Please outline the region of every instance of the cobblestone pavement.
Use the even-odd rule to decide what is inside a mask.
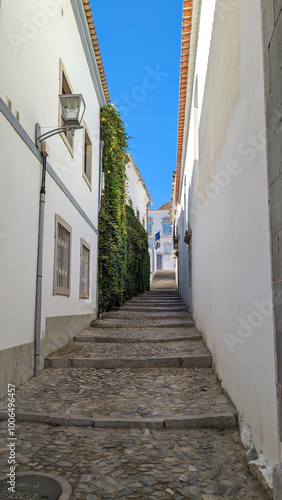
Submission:
[[[54,353],[53,357],[69,357],[104,358],[106,356],[113,359],[118,358],[128,358],[143,357],[147,358],[157,356],[161,357],[170,356],[184,356],[188,354],[210,354],[203,342],[186,341],[178,342],[176,341],[172,343],[152,343],[148,344],[144,343],[137,344],[129,343],[125,344],[107,343],[107,346],[103,343],[95,343],[87,342],[83,343],[77,342],[72,342],[67,346]]]
[[[163,271],[159,272],[157,271],[155,275],[154,279],[151,285],[151,291],[163,289],[165,289],[165,291],[172,290],[175,292],[177,291],[177,288],[175,280],[175,273],[172,271]]]
[[[64,415],[76,415],[122,417],[127,416],[160,417],[178,415],[188,415],[225,412],[234,410],[233,406],[221,390],[212,369],[152,369],[145,371],[123,369],[111,370],[85,370],[73,369],[47,369],[17,390],[17,411],[31,411]],[[0,405],[0,410],[6,410],[6,401]]]
[[[148,328],[119,328],[118,330],[109,328],[98,333],[97,330],[92,328],[84,330],[76,336],[77,341],[80,337],[96,338],[101,341],[104,341],[108,338],[115,338],[117,342],[121,342],[121,339],[125,339],[129,342],[135,340],[146,342],[156,341],[164,338],[164,341],[177,339],[178,337],[183,338],[199,336],[199,331],[195,328],[180,327],[178,328],[162,328],[160,329],[156,328],[152,329]]]
[[[164,431],[134,430],[101,430],[77,428],[52,427],[40,424],[18,424],[17,429],[18,441],[17,445],[18,473],[32,471],[54,473],[63,477],[71,483],[73,490],[72,499],[79,500],[122,499],[147,499],[202,500],[225,499],[265,500],[268,498],[258,483],[249,473],[244,461],[244,452],[239,442],[239,436],[236,430],[217,431],[209,429],[181,431],[177,430]],[[0,423],[1,453],[2,473],[7,473],[6,424]]]
[[[174,327],[174,325],[178,326],[185,326],[189,325],[194,326],[194,322],[188,319],[184,319],[177,317],[174,319],[165,319],[165,323],[163,318],[149,320],[151,319],[140,318],[140,316],[135,319],[127,319],[123,318],[119,319],[106,319],[94,321],[90,324],[97,328],[124,328],[128,327],[135,328],[147,327],[152,328],[157,327],[161,328]]]
[[[268,498],[258,482],[249,473],[234,416],[236,410],[221,388],[212,368],[187,368],[181,362],[178,368],[149,368],[146,364],[155,359],[163,360],[200,358],[204,360],[210,357],[201,337],[177,293],[174,277],[171,272],[157,273],[150,292],[130,301],[119,311],[114,311],[76,336],[75,341],[48,358],[69,363],[69,358],[88,361],[94,359],[138,360],[141,364],[137,370],[123,367],[113,369],[49,368],[16,390],[17,415],[21,420],[16,422],[17,448],[17,472],[53,473],[67,479],[72,486],[70,500],[135,499],[151,500],[166,499],[211,500],[219,498],[230,500],[264,500]],[[7,474],[7,397],[0,402],[0,447],[0,473]],[[81,416],[88,422],[82,424]],[[139,304],[143,309],[138,312]],[[181,311],[175,310],[180,305]]]

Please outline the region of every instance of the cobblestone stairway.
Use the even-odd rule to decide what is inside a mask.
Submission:
[[[45,359],[45,369],[40,375],[19,388],[16,393],[19,443],[19,471],[54,471],[68,479],[74,488],[71,498],[85,500],[132,498],[155,500],[169,499],[211,500],[217,498],[263,500],[267,497],[254,478],[250,476],[243,458],[244,452],[239,442],[235,408],[221,388],[212,369],[212,358],[193,322],[184,303],[177,293],[174,277],[171,273],[159,273],[153,282],[151,291],[129,301],[119,310],[104,314],[103,318],[92,323],[90,328],[78,334],[69,345]],[[6,400],[0,403],[1,420],[6,417]],[[4,433],[5,423],[1,422],[0,433]]]

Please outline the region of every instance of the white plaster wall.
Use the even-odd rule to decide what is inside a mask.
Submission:
[[[137,175],[130,161],[126,166],[127,184],[127,188],[128,196],[132,201],[132,207],[136,216],[138,208],[140,215],[140,221],[143,226],[143,218],[145,222],[145,228],[147,231],[147,204],[149,201],[148,197],[138,175]]]
[[[46,211],[44,235],[43,274],[43,300],[42,323],[42,329],[44,329],[45,322],[45,318],[51,316],[58,316],[84,314],[90,314],[96,311],[96,294],[97,272],[97,235],[82,217],[70,201],[64,196],[60,195],[60,188],[48,174],[47,177],[46,190],[48,194],[46,197]],[[54,257],[54,248],[55,214],[57,213],[72,227],[71,261],[70,284],[70,296],[53,295]],[[80,238],[83,238],[90,246],[91,257],[90,268],[90,295],[89,299],[79,299],[80,263]]]
[[[192,231],[193,265],[192,273],[193,289],[193,313],[197,327],[202,332],[213,355],[217,373],[239,412],[250,426],[257,451],[262,451],[271,463],[279,461],[274,336],[273,325],[269,225],[265,139],[264,92],[261,29],[260,3],[255,0],[246,0],[222,17],[217,13],[213,16],[214,2],[203,0],[195,75],[199,83],[199,140],[200,148],[199,171],[193,171],[195,154],[194,147],[193,113],[192,109],[185,170],[190,185],[189,206],[189,220]],[[188,268],[184,259],[179,258],[180,291],[186,290],[188,279]],[[180,236],[180,256],[185,250],[182,232]],[[184,209],[183,185],[179,213]],[[228,94],[224,96],[220,87],[222,81]],[[228,56],[228,46],[235,47]],[[209,34],[213,28],[211,46]],[[221,63],[225,65],[226,70],[222,71]],[[183,227],[180,220],[179,231]]]
[[[54,128],[58,126],[59,63],[61,57],[74,92],[83,94],[86,104],[85,118],[93,143],[93,171],[92,193],[85,182],[81,183],[82,167],[82,130],[77,131],[74,143],[74,158],[72,158],[62,138],[58,135],[49,139],[50,153],[49,162],[86,213],[90,215],[93,222],[97,224],[99,145],[99,106],[87,63],[85,57],[70,0],[54,0],[54,8],[52,16],[46,10],[46,1],[30,0],[26,2],[19,2],[15,0],[3,0],[1,5],[0,28],[0,54],[2,67],[10,69],[2,72],[0,84],[0,96],[6,102],[7,95],[13,103],[13,113],[16,108],[20,113],[20,122],[30,137],[34,138],[36,121],[43,127]],[[42,133],[49,130],[42,128]],[[41,21],[42,27],[38,27]]]
[[[92,139],[92,191],[82,176],[82,130],[76,131],[74,142],[74,155],[73,159],[60,135],[48,139],[50,154],[48,162],[94,225],[98,227],[99,149],[100,145],[99,104],[84,52],[70,0],[30,0],[26,2],[11,0],[2,0],[0,16],[0,55],[2,70],[0,82],[0,96],[6,104],[7,96],[12,102],[12,112],[19,111],[20,123],[33,141],[36,121],[42,126],[42,133],[58,126],[59,65],[61,57],[74,92],[83,94],[86,105],[85,120]],[[1,218],[0,233],[8,234],[3,247],[4,257],[0,264],[5,263],[5,255],[14,265],[4,266],[3,277],[8,291],[1,302],[4,313],[1,319],[5,329],[9,326],[9,333],[2,336],[0,349],[32,341],[34,332],[35,288],[36,273],[39,196],[42,167],[1,114],[1,119],[4,123],[1,129],[1,171],[4,175],[1,186],[4,190],[1,200],[4,207]],[[47,173],[46,213],[44,241],[42,331],[45,330],[45,317],[92,313],[96,312],[97,250],[97,236],[58,186]],[[54,222],[56,212],[72,226],[71,297],[53,296],[54,236]],[[79,264],[80,236],[91,245],[91,295],[89,300],[79,299]]]
[[[39,202],[39,192],[41,179],[39,162],[0,112],[0,145],[1,157],[0,170],[1,174],[0,193],[0,272],[1,279],[0,296],[0,349],[4,349],[25,343],[32,342],[34,334],[35,291]]]
[[[158,254],[162,255],[162,270],[175,270],[175,259],[173,259],[173,235],[172,231],[170,237],[164,237],[162,233],[162,219],[170,219],[170,213],[164,210],[152,210],[148,209],[148,219],[153,219],[152,232],[153,237],[158,231],[161,231],[161,239],[160,241],[161,245],[158,249],[154,251],[154,274],[157,270],[157,256]],[[164,248],[166,244],[171,244],[171,254],[165,254]]]

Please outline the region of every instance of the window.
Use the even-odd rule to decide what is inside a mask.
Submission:
[[[55,217],[55,244],[54,267],[54,273],[53,294],[56,294],[70,296],[70,272],[71,250],[71,228],[60,216],[56,214]]]
[[[89,298],[89,291],[90,285],[89,287],[90,277],[90,247],[86,241],[81,238],[80,243],[80,289],[79,298]]]
[[[90,189],[91,190],[92,168],[92,143],[91,141],[89,132],[85,123],[84,121],[84,130],[83,151],[83,172],[82,174],[84,178]]]
[[[143,216],[142,220],[142,224],[145,229],[145,219]]]
[[[129,200],[129,205],[132,209],[133,207],[133,203],[130,197]]]
[[[61,60],[60,61],[60,75],[59,94],[72,94],[73,92],[71,85],[64,66]],[[69,131],[63,132],[60,134],[71,154],[73,157],[74,151],[74,138],[72,134],[70,129]],[[58,119],[59,126],[65,126],[66,124],[62,117],[61,108],[60,104],[59,107],[59,121]]]
[[[171,223],[169,223],[165,222],[163,225],[163,231],[165,236],[167,236],[171,235]]]
[[[171,245],[166,245],[164,249],[165,250],[165,254],[171,254]]]
[[[140,213],[138,209],[136,209],[136,216],[139,221],[140,221]]]
[[[152,235],[153,221],[154,220],[150,219],[148,221],[148,235],[150,236]]]

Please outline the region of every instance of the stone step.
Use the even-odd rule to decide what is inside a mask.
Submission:
[[[170,297],[168,296],[158,296],[154,295],[150,296],[146,295],[141,295],[139,296],[133,297],[127,302],[142,301],[149,301],[168,302],[174,303],[177,302],[183,302],[183,299],[179,296]]]
[[[94,342],[109,343],[109,342],[118,343],[170,343],[186,341],[198,341],[203,339],[199,331],[196,328],[182,327],[177,329],[167,328],[156,328],[152,329],[148,328],[129,328],[116,330],[110,328],[102,330],[98,332],[93,328],[86,329],[79,333],[74,339],[75,342]]]
[[[195,334],[195,335],[173,338],[141,338],[134,338],[118,336],[110,336],[105,337],[101,335],[82,335],[74,337],[74,341],[79,342],[107,343],[162,343],[167,342],[172,343],[176,341],[179,342],[194,341],[198,341],[202,340],[201,334]]]
[[[125,419],[163,419],[182,420],[178,417],[186,417],[235,413],[234,407],[226,395],[222,390],[211,368],[189,368],[185,369],[175,368],[153,368],[149,370],[114,369],[86,369],[78,368],[62,369],[45,369],[39,375],[17,389],[17,413],[27,412],[47,414],[69,419],[79,415],[88,419],[112,419],[116,420]],[[5,397],[0,403],[0,411],[7,417],[7,401]]]
[[[187,311],[174,311],[176,312],[168,311],[145,313],[141,311],[125,311],[123,308],[119,311],[112,311],[103,313],[103,319],[138,319],[138,318],[142,319],[146,318],[146,320],[157,319],[176,319],[174,320],[181,319],[191,319],[191,315]]]
[[[166,312],[164,311],[173,312],[188,312],[186,305],[170,306],[165,305],[161,306],[157,305],[159,304],[146,305],[140,304],[142,305],[133,304],[129,304],[129,303],[125,305],[118,311],[121,311],[126,312],[124,311],[133,312],[142,312],[144,313],[149,312],[147,313],[154,312]]]
[[[161,320],[145,320],[145,319],[137,321],[137,320],[120,320],[114,319],[104,319],[100,320],[95,320],[91,322],[90,327],[98,329],[111,328],[147,328],[180,328],[184,326],[189,327],[195,327],[194,321],[187,319],[182,320],[178,319],[173,320],[169,319]]]
[[[172,309],[176,308],[183,307],[187,310],[187,305],[183,302],[171,303],[173,302],[162,302],[153,300],[148,301],[150,300],[144,301],[142,299],[142,302],[134,301],[127,302],[121,309],[125,307],[137,307],[156,308],[156,307],[162,310],[165,309]]]
[[[232,428],[237,426],[237,412],[230,412],[215,414],[208,414],[188,416],[184,416],[153,418],[144,418],[140,417],[132,418],[88,417],[81,415],[76,415],[70,416],[66,414],[62,415],[53,413],[33,412],[20,412],[16,411],[16,422],[34,422],[56,426],[90,427],[99,429],[114,428],[122,428],[129,429],[138,428],[143,429],[145,428],[158,430],[169,429],[200,429],[207,428],[224,430],[222,429]],[[0,412],[0,421],[6,421],[7,417],[6,412]]]
[[[131,300],[136,299],[141,299],[139,298],[150,300],[169,300],[173,301],[178,300],[183,300],[182,297],[177,294],[172,295],[168,294],[160,293],[162,294],[155,294],[157,293],[152,294],[146,293],[148,294],[143,294],[132,298]]]
[[[162,357],[123,359],[125,358],[106,359],[84,358],[80,357],[76,358],[68,357],[46,357],[44,366],[46,368],[75,368],[98,369],[112,369],[123,368],[136,369],[165,368],[177,368],[181,367],[186,368],[212,368],[212,356],[208,354],[206,355],[192,355],[180,357]]]

